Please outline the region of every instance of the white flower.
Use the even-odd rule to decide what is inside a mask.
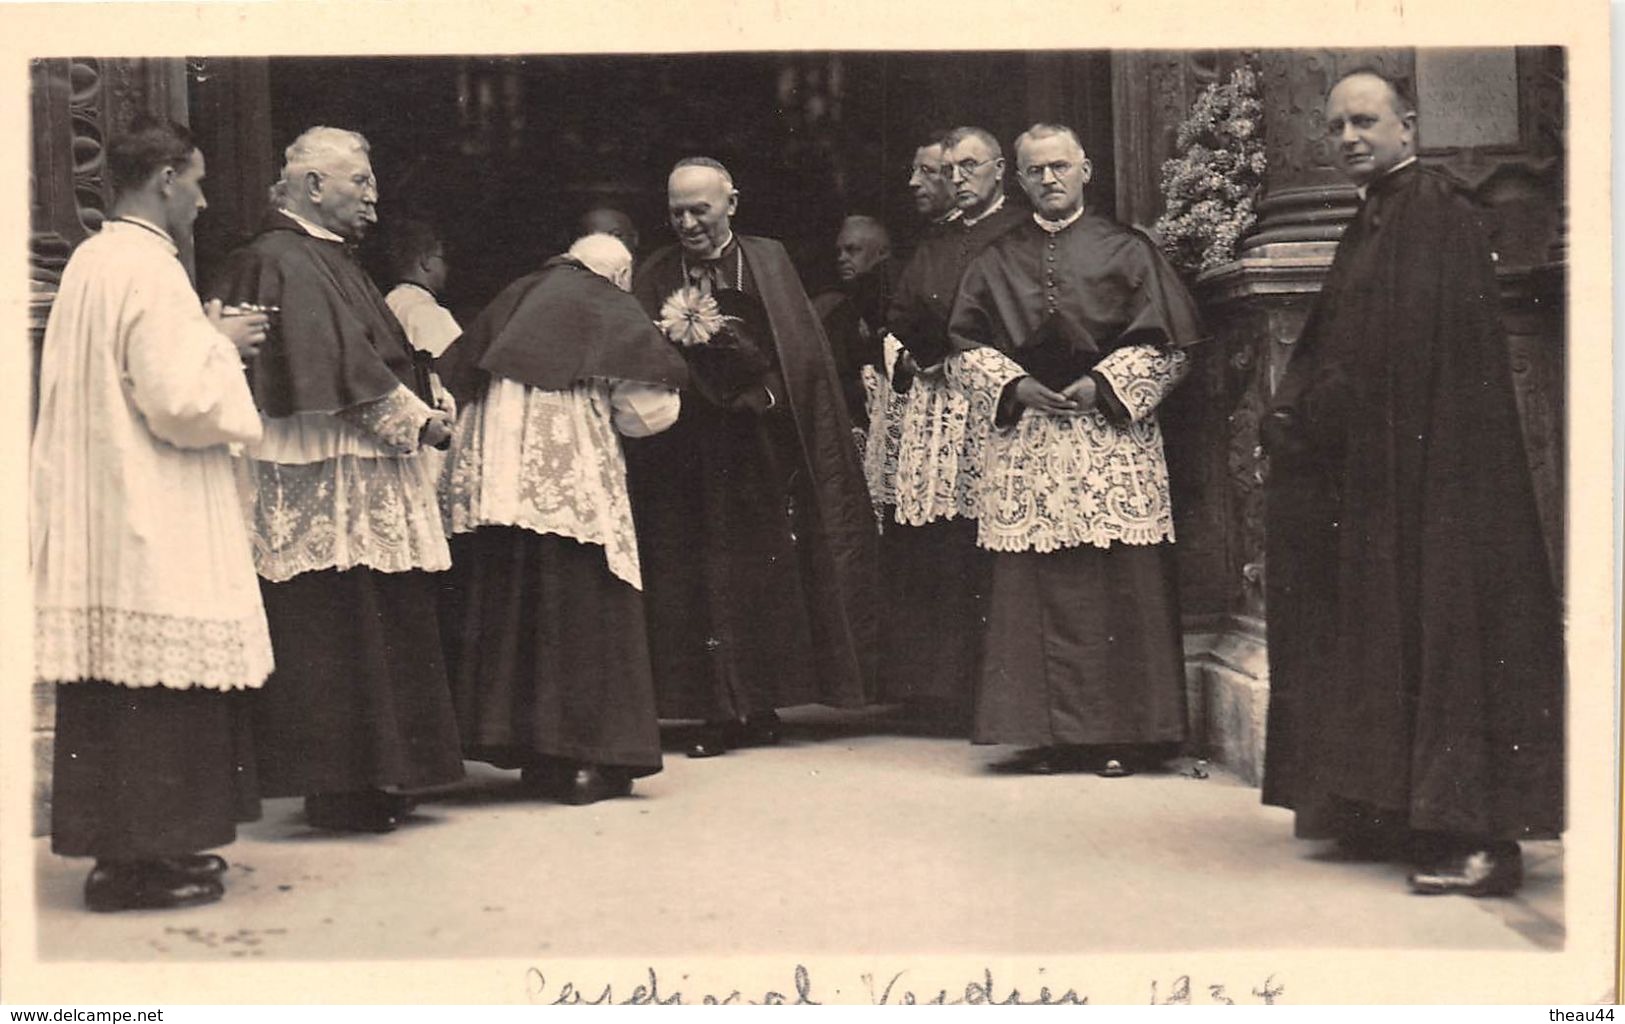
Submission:
[[[684,287],[672,293],[662,305],[660,318],[657,323],[672,342],[688,347],[707,344],[726,324],[726,320],[712,296],[692,287]]]

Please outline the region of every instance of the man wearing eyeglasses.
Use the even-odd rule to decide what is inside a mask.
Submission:
[[[889,330],[903,349],[894,383],[909,380],[901,417],[895,480],[895,531],[890,546],[892,591],[882,658],[883,697],[918,705],[956,730],[966,725],[979,655],[986,558],[975,545],[976,486],[985,418],[971,417],[968,396],[944,379],[948,318],[962,272],[977,252],[1022,220],[1023,213],[1006,205],[1003,180],[1005,161],[998,141],[984,129],[967,126],[951,130],[942,140],[941,178],[960,215],[923,240],[901,276],[888,318]]]
[[[1016,139],[1017,174],[1035,210],[969,263],[952,316],[950,332],[956,351],[948,372],[974,397],[973,413],[996,425],[985,453],[977,543],[993,555],[984,665],[975,710],[974,741],[1032,747],[1009,766],[1042,774],[1096,767],[1105,775],[1126,774],[1132,759],[1162,756],[1187,735],[1177,602],[1171,575],[1173,523],[1157,407],[1188,370],[1184,347],[1199,339],[1198,311],[1174,270],[1148,238],[1087,209],[1083,192],[1093,170],[1074,132],[1062,126],[1039,124]]]
[[[278,668],[259,695],[254,736],[262,791],[267,797],[303,795],[310,825],[334,831],[391,831],[411,805],[398,791],[455,781],[463,770],[441,650],[431,573],[448,569],[450,556],[436,501],[433,467],[420,452],[450,440],[450,416],[434,404],[427,371],[380,293],[352,255],[352,248],[377,220],[378,189],[365,139],[354,132],[318,126],[289,145],[274,208],[259,235],[228,257],[209,294],[224,300],[278,308],[271,336],[250,366],[252,388],[264,423],[264,438],[250,452],[255,491],[249,526]]]
[[[863,368],[862,375],[870,425],[864,452],[865,477],[884,532],[895,517],[895,479],[902,413],[913,374],[898,362],[904,350],[893,334],[882,332],[881,362]],[[942,140],[947,130],[935,130],[926,136],[927,141],[916,149],[907,183],[917,210],[926,223],[923,238],[928,240],[941,232],[946,224],[960,216],[944,172]],[[882,536],[882,565],[890,565],[890,541]],[[894,294],[898,283],[894,280],[890,285]]]

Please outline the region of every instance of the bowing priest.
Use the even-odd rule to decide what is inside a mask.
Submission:
[[[1200,338],[1196,307],[1170,264],[1147,237],[1087,209],[1083,196],[1092,168],[1073,131],[1039,123],[1016,139],[1017,173],[1035,211],[970,261],[949,326],[957,356],[949,362],[948,376],[974,395],[973,408],[996,423],[984,456],[977,544],[993,554],[989,622],[973,740],[1032,748],[1013,765],[1041,774],[1095,767],[1107,775],[1127,774],[1135,760],[1165,757],[1186,737],[1183,666],[1171,547],[1175,535],[1157,407],[1188,370],[1185,348]]]
[[[884,699],[912,702],[962,736],[966,733],[981,654],[988,558],[976,545],[977,492],[984,441],[993,424],[989,409],[973,405],[985,396],[959,388],[945,376],[949,317],[965,268],[979,252],[1027,216],[1007,200],[1004,187],[1005,161],[998,140],[982,128],[961,126],[942,138],[942,171],[960,214],[924,239],[901,275],[888,319],[891,332],[903,348],[894,380],[909,382],[901,416],[895,484],[896,508],[889,566],[896,579],[882,647]]]
[[[876,531],[832,358],[826,339],[788,256],[776,240],[735,234],[730,224],[740,201],[730,173],[716,160],[690,157],[677,163],[668,180],[669,220],[679,240],[639,263],[633,291],[689,363],[692,379],[677,423],[666,433],[628,443],[628,468],[642,564],[656,692],[661,716],[703,721],[687,753],[700,758],[779,738],[776,709],[814,702],[850,707],[865,704],[871,683]]]
[[[52,851],[96,859],[83,893],[91,911],[158,909],[207,903],[223,896],[224,859],[201,851],[232,842],[237,822],[258,817],[244,696],[262,685],[274,662],[236,487],[231,448],[259,440],[262,428],[241,365],[264,338],[265,314],[223,315],[217,303],[202,307],[178,255],[203,207],[205,161],[184,126],[141,116],[110,141],[106,159],[116,194],[110,219],[70,257],[49,317],[41,356],[39,410],[31,457],[31,544],[36,678],[57,684],[52,798]]]
[[[426,359],[418,357],[380,293],[357,262],[351,248],[376,221],[378,191],[365,138],[351,131],[317,126],[289,145],[274,208],[257,236],[227,258],[210,293],[226,300],[278,307],[272,334],[251,365],[251,382],[264,423],[264,438],[251,450],[254,493],[250,516],[255,556],[278,666],[258,700],[255,735],[262,788],[266,796],[304,795],[308,822],[319,829],[390,832],[411,807],[402,791],[456,781],[462,771],[429,574],[447,569],[451,560],[439,516],[432,468],[422,449],[449,442],[451,417],[432,403]]]
[[[1327,135],[1341,170],[1360,192],[1362,205],[1344,237],[1261,428],[1271,467],[1267,497],[1271,684],[1263,800],[1293,809],[1298,837],[1335,839],[1354,858],[1412,860],[1411,886],[1417,894],[1506,895],[1523,882],[1520,839],[1555,838],[1563,828],[1563,625],[1560,597],[1545,551],[1523,444],[1492,256],[1472,203],[1451,180],[1417,163],[1417,108],[1392,80],[1362,70],[1335,82],[1326,103]]]
[[[524,782],[541,794],[576,806],[630,793],[634,779],[661,770],[660,735],[645,627],[640,564],[620,438],[654,435],[676,422],[687,371],[684,361],[630,294],[633,255],[616,237],[603,232],[579,239],[566,253],[504,289],[439,363],[441,371],[461,406],[442,490],[442,506],[455,561],[444,597],[446,646],[460,733],[467,756],[521,771]]]

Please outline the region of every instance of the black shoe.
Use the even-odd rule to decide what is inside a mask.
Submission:
[[[1517,844],[1508,842],[1490,844],[1445,860],[1433,867],[1412,873],[1408,880],[1413,892],[1420,895],[1462,895],[1475,897],[1512,895],[1521,886],[1523,879],[1521,853]]]
[[[1135,774],[1134,770],[1119,759],[1109,759],[1094,773],[1103,778],[1119,778],[1131,776]]]
[[[728,752],[733,730],[725,723],[712,723],[708,722],[696,729],[686,748],[687,757],[699,759],[721,756]]]
[[[386,833],[396,830],[401,819],[392,809],[395,804],[388,796],[377,789],[337,793],[320,793],[307,796],[305,802],[307,821],[314,828],[342,832]]]
[[[157,861],[167,870],[176,876],[199,880],[217,879],[227,871],[228,864],[222,857],[212,854],[187,854],[172,857],[162,858]]]
[[[774,710],[749,715],[737,727],[737,737],[734,745],[739,747],[756,746],[770,746],[778,744],[782,738],[782,721]]]
[[[416,797],[396,792],[378,791],[373,791],[373,799],[386,811],[399,821],[403,821],[413,813],[420,803]]]
[[[1088,766],[1081,750],[1077,747],[1064,745],[1041,748],[1018,762],[1019,770],[1027,774],[1040,775],[1052,775],[1076,773],[1086,770]]]
[[[559,796],[562,802],[575,806],[586,806],[601,800],[629,796],[632,790],[632,780],[614,769],[585,765],[576,770]]]
[[[177,874],[158,861],[136,862],[99,862],[90,873],[85,883],[85,904],[93,912],[115,912],[129,910],[171,909],[205,904],[221,900],[225,888],[218,878],[200,879]]]
[[[521,783],[525,788],[536,795],[574,806],[585,806],[602,800],[630,795],[633,781],[623,772],[613,768],[548,759],[522,769]]]

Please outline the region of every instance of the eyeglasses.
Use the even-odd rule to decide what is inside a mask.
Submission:
[[[1076,166],[1072,163],[1064,161],[1058,161],[1049,164],[1028,166],[1021,169],[1022,176],[1030,181],[1037,182],[1043,181],[1046,173],[1052,173],[1058,181],[1072,172]]]
[[[378,182],[372,174],[357,173],[350,176],[349,180],[352,185],[363,191],[370,189],[376,192],[378,188]],[[335,177],[334,173],[317,170],[313,172],[324,178]]]
[[[940,177],[943,173],[941,165],[931,164],[914,164],[911,168],[912,175],[917,175],[924,178],[931,179]]]
[[[983,166],[995,162],[994,158],[978,161],[967,158],[957,162],[944,165],[944,170],[951,178],[955,176],[955,172],[960,176],[968,178]]]

